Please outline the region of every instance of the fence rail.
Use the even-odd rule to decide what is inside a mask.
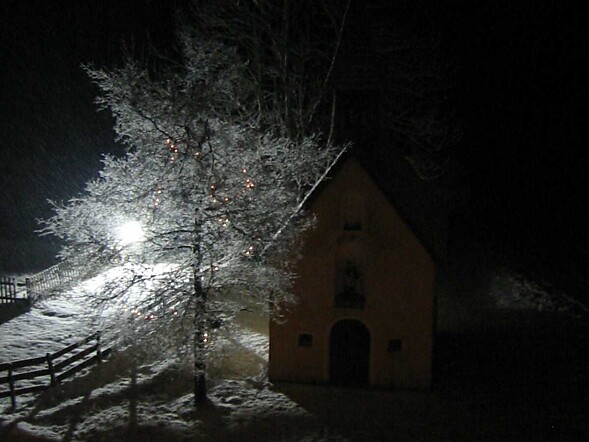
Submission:
[[[20,360],[9,363],[0,363],[0,372],[7,372],[6,376],[0,376],[0,386],[8,384],[8,390],[0,390],[0,398],[11,398],[12,407],[16,409],[16,397],[23,394],[40,392],[58,384],[63,380],[71,376],[85,368],[100,362],[110,354],[111,348],[101,349],[100,333],[97,332],[79,341],[53,353],[48,353],[44,356]],[[47,376],[48,382],[35,385],[17,386],[17,381],[30,380]],[[21,372],[22,369],[28,369],[32,367],[34,369]],[[58,360],[71,353],[74,353],[64,359]],[[46,367],[40,368],[43,364]]]

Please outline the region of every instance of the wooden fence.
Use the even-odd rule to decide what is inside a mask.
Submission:
[[[32,304],[42,297],[48,296],[54,293],[68,288],[79,279],[79,271],[76,270],[65,261],[28,277],[23,281],[17,282],[16,277],[0,276],[0,324],[9,320],[29,310]]]
[[[54,353],[48,353],[44,356],[0,364],[0,372],[6,372],[6,376],[0,376],[0,386],[7,385],[8,389],[0,390],[0,398],[11,398],[12,407],[16,409],[16,396],[24,394],[43,391],[58,384],[63,380],[72,376],[84,368],[100,362],[110,354],[111,348],[101,349],[100,334],[97,332]],[[46,377],[46,381],[32,385],[18,386],[17,381],[36,379],[40,377]]]
[[[17,280],[13,277],[0,276],[0,304],[30,304],[30,298],[28,290],[23,294],[19,293],[16,287],[21,285],[15,281]]]
[[[56,289],[61,289],[77,280],[80,273],[66,262],[62,262],[46,269],[27,278],[25,283],[28,295],[32,302],[33,302],[41,297],[49,295]]]

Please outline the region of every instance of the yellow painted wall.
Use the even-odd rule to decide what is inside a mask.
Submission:
[[[310,209],[317,216],[317,226],[306,235],[303,251],[303,259],[296,264],[298,278],[293,289],[299,300],[298,304],[287,307],[286,322],[270,324],[270,352],[269,375],[272,380],[279,381],[322,383],[329,382],[329,337],[332,326],[342,319],[357,319],[367,327],[371,335],[369,368],[369,383],[374,386],[413,388],[423,388],[429,386],[431,380],[434,274],[434,265],[428,253],[401,219],[396,211],[357,161],[350,159],[345,162],[312,203]],[[362,263],[363,287],[367,303],[363,309],[334,307],[337,264],[349,254]],[[349,231],[343,228],[350,201],[362,201],[362,229]],[[298,345],[299,334],[313,335],[312,347],[302,347]],[[403,348],[395,352],[388,352],[388,342],[392,339],[401,339]]]

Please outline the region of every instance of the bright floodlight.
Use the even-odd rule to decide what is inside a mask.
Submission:
[[[144,233],[141,224],[137,221],[128,221],[119,227],[117,231],[117,236],[120,244],[124,246],[143,241],[144,237]]]

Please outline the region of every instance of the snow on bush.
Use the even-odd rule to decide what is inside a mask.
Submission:
[[[556,312],[565,313],[574,316],[587,315],[589,310],[585,305],[560,290],[530,279],[519,273],[506,269],[499,269],[494,276],[494,283],[490,290],[490,294],[494,299],[497,306],[501,308],[522,309],[530,309],[545,312]]]

